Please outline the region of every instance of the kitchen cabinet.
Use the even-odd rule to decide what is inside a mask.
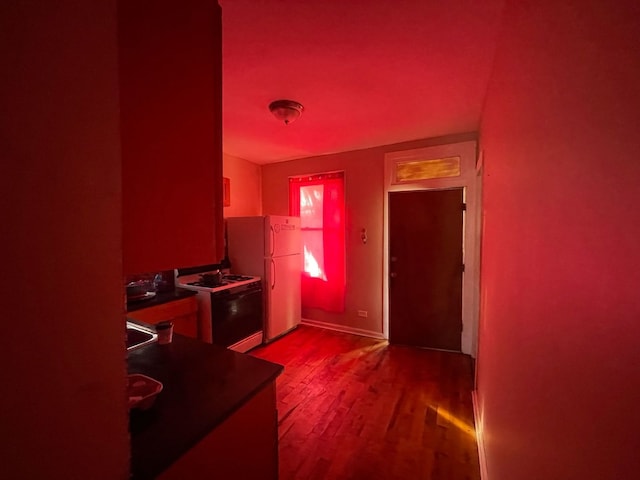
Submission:
[[[222,118],[221,12],[216,0],[120,0],[118,4],[119,80],[122,166],[123,228],[123,265],[125,275],[219,262],[223,256],[222,179]]]
[[[281,365],[214,345],[177,335],[170,345],[152,344],[127,352],[128,372],[143,374],[155,379],[164,385],[152,407],[146,411],[130,411],[131,453],[131,480],[155,478],[166,480],[175,479],[239,479],[274,480],[278,479],[278,432],[276,394],[276,379],[284,371]]]
[[[275,385],[272,381],[230,417],[187,452],[159,476],[158,480],[176,480],[189,479],[193,480],[217,478],[226,479],[237,478],[247,480],[278,480],[278,434]]]
[[[198,306],[195,296],[185,298],[165,303],[155,306],[141,309],[127,313],[127,318],[150,324],[155,325],[163,321],[171,321],[174,325],[174,333],[181,334],[193,338],[198,338]]]

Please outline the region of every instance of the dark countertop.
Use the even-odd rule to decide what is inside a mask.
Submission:
[[[283,366],[186,337],[174,333],[173,342],[167,345],[153,344],[128,352],[128,373],[140,373],[151,377],[163,383],[163,388],[152,407],[145,411],[132,410],[130,417],[131,449],[131,474],[135,480],[153,478],[163,471],[191,448],[282,372]]]
[[[197,294],[197,292],[195,291],[178,288],[167,292],[157,292],[155,296],[150,299],[127,302],[127,312],[130,312],[155,306],[177,300],[189,297]]]

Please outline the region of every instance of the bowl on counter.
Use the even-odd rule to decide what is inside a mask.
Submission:
[[[136,282],[131,282],[126,285],[126,294],[127,302],[137,301],[152,298],[156,295],[156,292],[154,291],[153,284],[146,281],[134,281]]]
[[[163,387],[162,383],[152,378],[142,374],[128,374],[128,401],[129,409],[147,410],[152,406],[155,401],[158,394],[162,391]]]

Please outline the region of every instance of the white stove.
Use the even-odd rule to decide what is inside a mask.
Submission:
[[[196,298],[198,302],[199,332],[200,339],[206,342],[220,345],[239,352],[244,352],[263,343],[263,332],[264,326],[262,284],[260,277],[234,274],[220,274],[210,265],[175,270],[175,287],[196,291]]]

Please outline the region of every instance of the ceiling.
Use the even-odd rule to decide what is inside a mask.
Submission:
[[[503,0],[219,0],[223,17],[223,149],[226,154],[263,164],[462,132],[476,131],[494,54],[496,37]],[[304,104],[304,114],[291,125],[278,122],[268,109],[269,103],[278,99],[291,99]]]

